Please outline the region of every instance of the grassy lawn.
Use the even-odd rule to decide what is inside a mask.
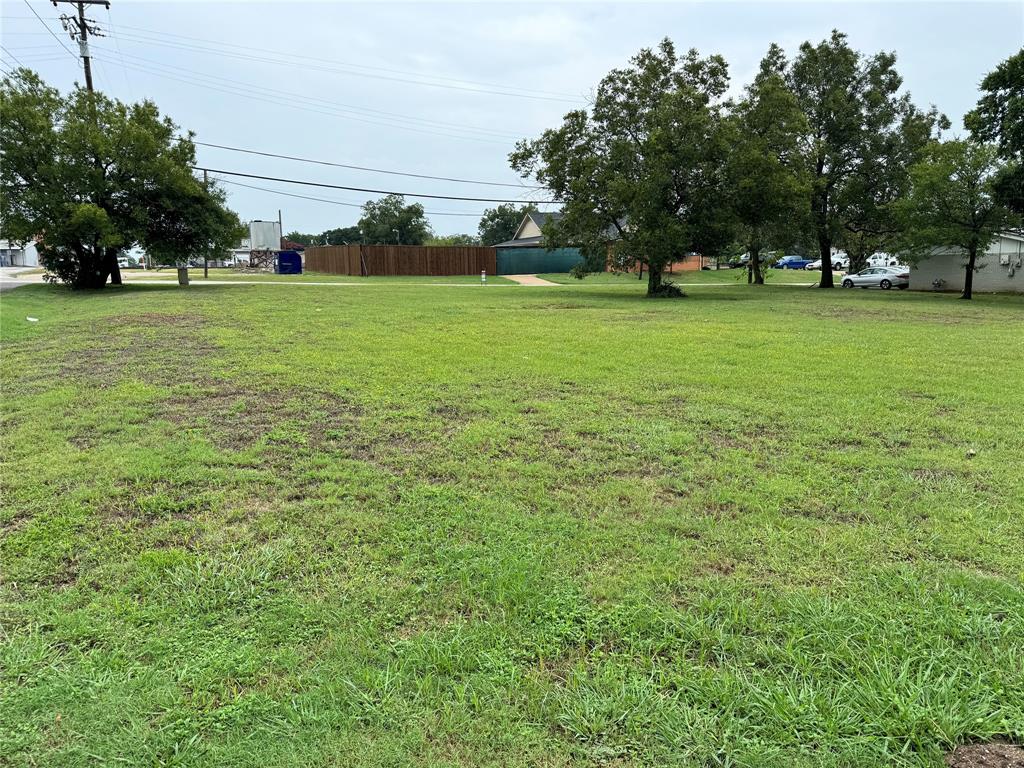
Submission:
[[[567,273],[538,274],[538,276],[549,281],[569,285],[646,285],[646,272],[643,281],[638,280],[637,274],[594,273],[588,275],[581,281]],[[746,270],[722,270],[696,270],[666,274],[666,279],[682,285],[706,283],[727,283],[746,284]],[[820,277],[819,273],[808,273],[790,270],[769,270],[766,278],[769,283],[815,283]]]
[[[934,766],[954,743],[1001,736],[1024,740],[1024,407],[1023,299],[772,287],[693,287],[684,301],[651,301],[624,287],[473,291],[410,287],[398,292],[229,286],[190,290],[153,284],[79,295],[44,286],[21,287],[1,298],[3,507],[0,520],[0,765],[359,766]]]
[[[280,275],[269,273],[251,273],[241,272],[230,269],[210,269],[209,280],[224,280],[290,282],[324,282],[382,284],[401,283],[434,284],[480,284],[480,275],[432,276],[377,276],[371,277],[336,275],[312,272],[305,272],[300,275]],[[157,271],[125,270],[123,274],[127,280],[145,279],[178,281],[176,271],[171,268]],[[202,267],[189,269],[190,281],[200,282],[204,280]],[[513,284],[513,282],[503,277],[488,275],[488,284]]]

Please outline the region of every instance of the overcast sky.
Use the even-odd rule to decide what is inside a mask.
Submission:
[[[147,2],[143,0],[113,0],[110,11],[95,5],[88,14],[109,35],[93,43],[95,86],[123,100],[154,99],[164,113],[206,142],[402,172],[514,184],[524,183],[508,168],[507,156],[517,138],[534,136],[557,123],[564,112],[584,103],[605,72],[668,35],[680,48],[725,55],[736,91],[748,82],[770,42],[779,42],[791,56],[803,40],[821,41],[835,27],[847,33],[853,46],[865,52],[895,50],[905,85],[919,105],[936,104],[960,131],[962,115],[974,105],[981,77],[1024,44],[1024,3],[665,3],[651,4],[457,3]],[[392,191],[491,198],[529,198],[529,190],[390,175],[283,160],[199,146],[199,164],[218,169]],[[38,0],[3,0],[0,32],[6,69],[17,59],[63,90],[83,79],[79,60],[59,45],[30,10],[30,5],[74,52],[57,18],[72,7]],[[360,209],[228,185],[230,203],[243,219],[274,219],[281,208],[285,229],[312,232],[356,223]],[[408,198],[424,203],[436,233],[475,232],[480,212],[494,203]],[[235,182],[358,205],[374,195],[234,177]]]

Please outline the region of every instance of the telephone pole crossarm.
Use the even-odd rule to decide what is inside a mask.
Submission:
[[[85,5],[102,5],[110,9],[110,0],[50,0],[55,8],[61,1],[77,7],[77,17],[66,15],[60,17],[65,29],[79,45],[80,53],[83,63],[86,85],[89,92],[94,92],[91,65],[91,59],[88,44],[88,37],[90,33],[96,36],[102,36],[102,32],[94,22],[85,18]]]

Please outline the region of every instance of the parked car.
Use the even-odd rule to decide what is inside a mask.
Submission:
[[[772,266],[778,269],[796,269],[801,270],[806,269],[807,265],[812,263],[810,259],[806,259],[802,257],[794,255],[786,255]]]
[[[876,253],[867,258],[867,267],[902,267],[897,256],[892,254],[880,253]]]
[[[904,267],[870,267],[856,273],[844,275],[842,282],[844,288],[859,287],[863,288],[878,287],[885,290],[895,287],[902,290],[909,286],[909,270]]]
[[[840,271],[849,268],[849,261],[847,257],[833,256],[832,259],[832,267],[834,271]],[[804,268],[809,271],[820,271],[822,267],[822,262],[820,258],[811,262]]]

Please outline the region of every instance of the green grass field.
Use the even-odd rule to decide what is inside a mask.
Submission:
[[[932,766],[957,742],[1024,737],[1024,425],[1024,298],[981,296],[971,302],[917,293],[693,286],[685,300],[644,300],[638,284],[480,290],[407,286],[400,291],[232,286],[184,290],[154,284],[80,295],[44,286],[22,287],[2,297],[3,475],[0,558],[0,764],[15,766],[682,766],[831,767]]]
[[[300,275],[279,275],[271,273],[258,273],[237,271],[233,269],[210,269],[208,278],[203,277],[202,267],[189,269],[190,281],[200,283],[205,279],[220,281],[227,280],[249,282],[322,282],[384,284],[480,284],[480,275],[430,276],[401,276],[369,277],[327,274],[314,272],[305,272]],[[177,272],[171,268],[159,270],[124,270],[123,275],[126,280],[167,280],[177,283]],[[503,284],[512,285],[513,282],[504,277],[489,275],[487,278],[488,284]]]
[[[537,276],[559,284],[589,286],[596,285],[616,285],[629,286],[646,285],[646,272],[642,282],[636,273],[589,273],[582,281],[567,273],[541,274]],[[695,270],[665,274],[665,279],[681,285],[721,283],[732,284],[746,284],[746,271],[738,269],[722,269],[718,270]],[[821,273],[790,270],[771,270],[766,270],[766,279],[769,284],[800,283],[812,284],[818,281]]]

